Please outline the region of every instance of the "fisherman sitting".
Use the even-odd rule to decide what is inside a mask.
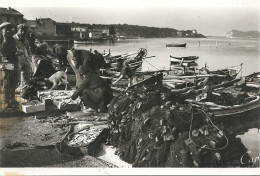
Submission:
[[[88,110],[94,109],[95,110],[101,112],[106,112],[107,110],[107,106],[110,102],[112,98],[112,91],[110,87],[104,79],[100,77],[96,74],[91,71],[92,69],[87,65],[83,65],[79,67],[79,71],[82,77],[84,77],[82,83],[76,90],[69,101],[75,100],[79,95],[83,100],[84,105],[89,108]],[[61,104],[64,106],[66,103]]]
[[[43,42],[37,41],[35,52],[35,54],[45,56],[47,56],[48,52],[48,44],[45,42]]]

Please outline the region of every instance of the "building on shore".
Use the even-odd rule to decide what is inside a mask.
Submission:
[[[60,38],[71,39],[72,38],[71,23],[64,23],[56,22],[56,31],[55,36],[56,38]]]
[[[88,29],[87,27],[75,26],[71,26],[72,37],[75,39],[87,39],[89,34],[88,33]]]
[[[23,23],[24,21],[23,17],[24,15],[16,10],[12,8],[8,7],[9,8],[0,8],[0,24],[4,22],[10,22],[16,26]]]
[[[31,31],[32,32],[34,33],[36,37],[41,39],[42,38],[54,38],[56,33],[56,22],[50,18],[41,18],[37,19],[36,17],[36,20],[27,20],[27,24]]]
[[[31,32],[35,34],[36,38],[43,39],[68,39],[72,38],[71,25],[70,23],[61,23],[57,22],[50,18],[41,18],[37,19],[36,17],[36,20],[27,20],[27,24],[31,31]]]
[[[68,40],[72,39],[77,40],[95,40],[106,39],[109,34],[109,30],[96,28],[92,29],[89,24],[85,24],[75,23],[74,22],[70,23],[65,23],[57,22],[53,20],[50,18],[38,18],[40,19],[32,20],[27,20],[27,24],[30,29],[31,32],[35,34],[36,38],[41,39],[64,39]]]
[[[100,29],[92,29],[90,32],[89,37],[90,35],[90,39],[94,40],[98,40],[102,38],[102,30]]]

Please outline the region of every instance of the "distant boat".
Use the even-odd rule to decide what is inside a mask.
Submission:
[[[186,47],[186,43],[182,44],[166,44],[166,47]]]
[[[177,60],[178,60],[186,62],[184,61],[191,61],[189,62],[194,61],[195,61],[200,57],[196,56],[189,56],[183,57],[179,57],[171,56],[170,54],[170,57]]]
[[[74,44],[95,44],[98,42],[84,40],[74,40]]]

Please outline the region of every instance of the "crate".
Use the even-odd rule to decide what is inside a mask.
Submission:
[[[63,110],[71,111],[75,111],[80,109],[79,102],[80,104],[80,100],[75,100],[69,103],[64,106],[61,106],[62,103],[64,99],[55,99],[54,98],[53,103],[58,109]]]
[[[37,94],[38,97],[41,101],[42,102],[46,105],[48,106],[52,105],[56,105],[58,108],[58,104],[60,104],[56,101],[67,99],[71,97],[71,95],[75,92],[72,90],[66,90],[68,91],[62,90],[53,90],[51,95],[51,91],[47,90],[49,91],[38,91]],[[68,109],[74,109],[77,108],[73,105],[68,105]]]
[[[37,94],[38,98],[49,96],[51,93],[52,91],[52,95],[51,97],[61,96],[64,97],[68,97],[73,96],[71,95],[75,92],[72,90],[66,90],[68,91],[64,90],[55,90],[51,91],[47,90],[48,91],[38,91]]]
[[[36,101],[32,100],[34,101],[30,101],[28,102],[22,103],[22,111],[26,113],[30,113],[44,111],[46,110],[45,105],[45,104],[38,101]]]
[[[53,100],[50,98],[43,98],[43,97],[40,99],[42,103],[43,103],[47,106],[49,106],[53,105]]]

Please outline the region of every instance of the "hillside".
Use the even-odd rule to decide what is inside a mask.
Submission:
[[[109,28],[113,27],[114,28],[116,33],[120,36],[123,36],[127,38],[134,38],[138,37],[149,38],[164,38],[168,37],[193,38],[204,38],[205,36],[201,34],[198,34],[196,30],[189,30],[183,31],[185,30],[180,31],[172,28],[167,28],[151,27],[134,25],[122,24],[102,25],[104,24],[94,24],[89,28]]]

